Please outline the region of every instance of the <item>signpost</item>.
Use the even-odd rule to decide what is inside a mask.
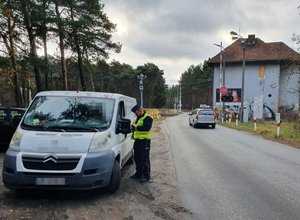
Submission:
[[[277,132],[277,137],[281,136],[280,135],[280,113],[276,113],[276,114],[275,118],[277,123],[277,127],[276,132],[277,130],[276,134]]]
[[[226,86],[222,86],[220,89],[220,92],[222,95],[226,95],[228,92],[228,88]]]

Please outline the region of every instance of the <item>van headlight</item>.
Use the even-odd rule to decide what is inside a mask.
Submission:
[[[18,129],[17,129],[14,134],[12,138],[9,146],[10,150],[15,151],[20,151],[20,147],[21,141],[23,137],[23,134],[20,133]]]
[[[97,152],[105,150],[109,147],[110,142],[111,138],[111,134],[110,131],[106,131],[98,134],[96,133],[92,139],[89,149],[89,152]]]

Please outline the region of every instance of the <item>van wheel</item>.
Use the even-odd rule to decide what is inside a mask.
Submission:
[[[115,162],[114,161],[111,177],[110,182],[106,189],[108,193],[112,193],[116,192],[120,185],[121,179],[121,172],[119,163],[116,159]]]
[[[193,125],[193,128],[197,128],[197,124],[195,122]]]
[[[214,129],[216,125],[214,123],[212,126],[213,130]]]
[[[128,165],[132,165],[134,162],[134,151],[132,151],[132,153],[130,157],[126,163]]]

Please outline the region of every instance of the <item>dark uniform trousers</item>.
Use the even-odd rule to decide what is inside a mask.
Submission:
[[[150,152],[150,144],[151,140],[144,139],[142,140],[136,139],[134,143],[134,158],[136,165],[136,174],[140,177],[141,177],[145,178],[149,180],[150,178],[150,156],[149,158]]]

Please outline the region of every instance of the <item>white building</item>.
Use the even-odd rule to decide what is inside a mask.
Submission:
[[[259,100],[264,104],[261,108],[265,107],[263,111],[274,116],[273,113],[285,111],[286,109],[295,110],[299,110],[300,90],[300,80],[299,67],[295,65],[300,63],[300,55],[282,42],[266,43],[253,35],[249,35],[247,39],[239,39],[222,51],[222,58],[223,68],[220,67],[220,53],[208,60],[208,64],[214,68],[213,95],[213,102],[215,106],[219,104],[220,100],[220,96],[219,92],[220,86],[225,85],[228,89],[228,95],[234,96],[233,102],[239,103],[241,98],[243,65],[243,51],[245,45],[245,60],[244,83],[244,103],[249,105],[253,109],[255,100]],[[224,85],[223,83],[220,68],[224,70]]]

